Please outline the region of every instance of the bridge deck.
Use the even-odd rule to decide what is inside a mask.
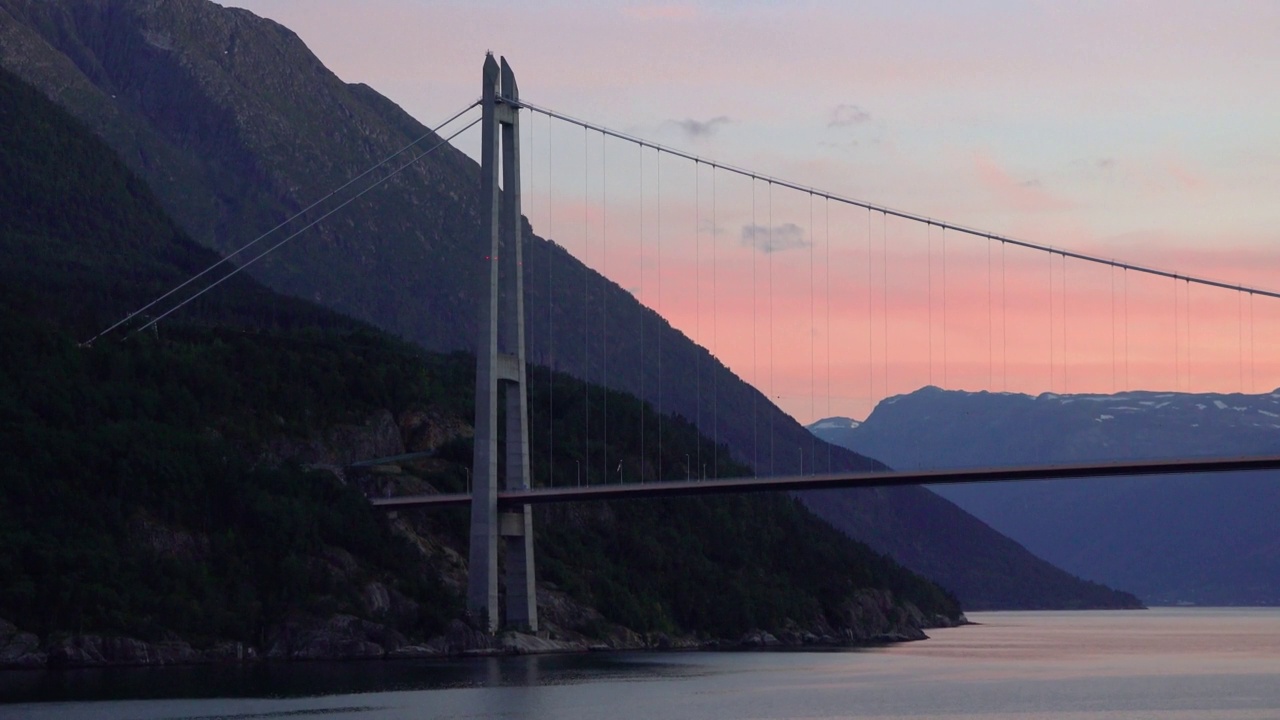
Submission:
[[[535,504],[749,492],[815,490],[845,488],[887,487],[914,485],[1066,479],[1280,470],[1280,455],[1263,456],[1058,465],[899,472],[871,472],[711,479],[705,480],[539,488],[521,491],[501,491],[496,500],[501,508]],[[390,509],[468,505],[471,500],[470,494],[434,494],[371,499],[373,505]]]

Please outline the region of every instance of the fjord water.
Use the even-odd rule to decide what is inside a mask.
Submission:
[[[214,718],[463,718],[484,720],[502,718],[687,718],[691,720],[718,718],[1009,718],[1072,720],[1087,718],[1221,719],[1244,720],[1280,717],[1280,609],[1158,609],[1146,611],[974,613],[975,626],[932,631],[932,640],[860,651],[704,653],[632,653],[478,659],[458,662],[357,662],[0,675],[0,716],[7,718],[116,718],[140,720]]]

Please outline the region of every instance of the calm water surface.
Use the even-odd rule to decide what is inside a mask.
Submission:
[[[629,654],[521,657],[453,662],[369,662],[0,674],[0,718],[119,718],[129,720],[245,720],[261,718],[392,719],[602,718],[625,720],[644,718],[913,718],[1024,718],[1061,720],[1109,718],[1272,720],[1280,717],[1280,609],[1161,609],[1138,612],[1023,613],[973,613],[977,626],[931,632],[932,640],[866,651],[821,652]]]

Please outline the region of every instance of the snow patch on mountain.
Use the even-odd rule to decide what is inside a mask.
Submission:
[[[859,427],[862,423],[859,421],[846,417],[831,417],[818,420],[807,426],[808,429],[813,430],[844,429],[853,429]]]

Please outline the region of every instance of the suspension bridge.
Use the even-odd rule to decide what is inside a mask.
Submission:
[[[521,98],[511,66],[490,56],[484,61],[482,97],[424,136],[299,213],[309,212],[380,169],[382,177],[137,329],[146,329],[472,127],[480,126],[482,229],[488,292],[478,330],[473,480],[470,492],[372,499],[373,504],[390,510],[465,504],[471,511],[468,606],[494,629],[500,624],[537,630],[532,505],[545,503],[717,493],[1280,469],[1280,456],[1152,461],[902,473],[841,470],[822,458],[816,438],[788,460],[772,419],[760,423],[761,404],[774,403],[796,416],[868,415],[879,400],[926,385],[1005,392],[1112,393],[1155,382],[1182,391],[1206,389],[1253,392],[1276,379],[1274,322],[1280,293],[1139,262],[1038,243],[857,199],[702,157],[561,113]],[[573,254],[585,269],[578,277],[537,277],[548,289],[581,285],[582,347],[549,347],[543,365],[579,353],[583,379],[656,402],[657,423],[664,422],[663,391],[672,375],[690,370],[669,365],[655,318],[679,330],[759,391],[749,405],[721,403],[722,388],[696,367],[692,424],[719,450],[730,419],[750,429],[725,450],[755,470],[751,477],[722,477],[719,459],[686,458],[680,478],[661,465],[663,428],[610,429],[606,418],[591,418],[591,402],[583,405],[586,433],[637,432],[642,451],[627,475],[618,457],[581,457],[569,482],[550,451],[545,476],[534,477],[530,466],[529,373],[526,329],[526,221],[559,249]],[[609,328],[611,313],[587,268],[625,289],[645,308],[632,328]],[[611,372],[604,341],[620,332],[634,336],[636,373]],[[506,604],[499,612],[499,544],[504,547]],[[183,288],[186,283],[108,329],[107,333]],[[288,220],[240,249],[244,251],[286,225]]]

